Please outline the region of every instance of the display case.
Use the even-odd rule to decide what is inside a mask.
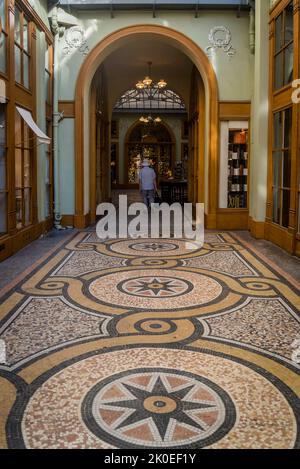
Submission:
[[[221,140],[220,163],[220,175],[219,208],[238,209],[248,209],[248,168],[249,164],[248,151],[248,146],[249,126],[248,121],[225,121],[221,123]]]

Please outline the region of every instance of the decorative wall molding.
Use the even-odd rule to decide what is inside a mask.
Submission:
[[[232,35],[230,31],[227,27],[223,26],[216,26],[210,30],[208,38],[210,45],[206,48],[206,52],[209,57],[211,57],[213,52],[218,49],[222,49],[230,58],[236,54],[236,49],[233,48],[232,43]]]
[[[88,55],[88,54],[90,50],[88,45],[87,44],[87,40],[85,37],[85,33],[83,29],[79,26],[74,26],[65,31],[65,41],[66,45],[63,49],[64,55],[68,55],[75,49],[84,56]]]

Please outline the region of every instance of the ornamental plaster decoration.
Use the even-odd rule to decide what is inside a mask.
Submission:
[[[211,29],[208,37],[210,44],[206,49],[206,53],[210,58],[212,56],[212,52],[218,49],[223,49],[224,52],[227,53],[228,57],[231,57],[236,54],[236,49],[233,48],[232,43],[232,36],[230,31],[227,27],[223,26],[217,26]]]
[[[62,49],[65,54],[65,55],[69,55],[72,51],[72,50],[76,49],[84,56],[88,55],[89,51],[89,47],[87,44],[87,39],[85,38],[85,34],[83,29],[78,26],[74,26],[72,27],[66,31],[65,36],[65,40],[66,46]]]

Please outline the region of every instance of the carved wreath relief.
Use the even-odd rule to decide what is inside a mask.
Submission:
[[[77,49],[82,55],[86,56],[89,52],[89,48],[87,44],[87,39],[86,39],[84,34],[84,30],[78,26],[74,26],[67,30],[65,34],[65,39],[66,45],[63,49],[63,50],[66,56],[67,55],[71,53],[73,49]]]
[[[227,27],[223,26],[217,26],[211,29],[208,37],[210,44],[206,49],[206,53],[210,58],[212,56],[212,52],[217,49],[221,49],[230,57],[236,54],[236,49],[233,48],[232,43],[232,36],[230,31]]]

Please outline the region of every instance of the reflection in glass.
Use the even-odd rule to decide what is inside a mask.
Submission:
[[[276,18],[275,25],[275,52],[278,52],[281,48],[283,44],[282,43],[282,31],[283,15],[281,14]]]
[[[287,228],[289,225],[289,218],[290,198],[290,191],[288,190],[283,190],[282,197],[282,226]]]
[[[19,83],[21,83],[21,51],[18,46],[15,45],[15,81]]]
[[[275,58],[275,89],[280,89],[282,86],[283,88],[283,71],[282,73],[283,67],[283,52],[280,52]]]
[[[30,224],[31,220],[31,198],[30,193],[31,195],[31,189],[29,188],[25,188],[24,191],[24,215],[25,225],[26,225]]]
[[[5,192],[1,192],[0,190],[0,236],[6,233],[7,231],[7,195]]]
[[[282,153],[280,152],[274,152],[273,155],[273,186],[279,188],[281,185],[281,157]]]
[[[24,52],[23,54],[23,85],[27,88],[29,88],[29,58]]]
[[[2,190],[6,190],[6,149],[2,147],[0,147],[0,191]]]
[[[273,144],[274,149],[281,149],[282,147],[282,122],[282,113],[280,112],[274,114],[274,146]]]
[[[294,30],[293,25],[294,14],[293,13],[293,2],[291,2],[285,10],[285,25],[284,40],[285,44],[286,44],[293,40],[293,34]]]
[[[284,85],[288,84],[293,81],[293,69],[294,55],[294,51],[293,44],[290,45],[290,46],[286,48],[284,52],[285,56],[285,60],[284,77]]]
[[[283,146],[284,148],[288,148],[291,146],[291,142],[292,122],[292,108],[287,109],[289,110],[284,111],[284,141]]]
[[[2,73],[6,73],[6,42],[7,44],[6,36],[3,32],[0,36],[0,70]]]
[[[291,152],[289,151],[285,151],[283,155],[283,181],[282,183],[283,187],[288,188],[290,188],[291,176]]]
[[[23,210],[22,195],[22,190],[20,189],[16,189],[16,225],[17,229],[23,228],[22,227],[22,214]]]
[[[20,12],[16,6],[15,9],[15,26],[14,30],[15,34],[15,42],[20,45],[21,41],[21,34],[20,27],[21,29],[20,22]]]
[[[23,49],[28,52],[28,43],[29,45],[28,36],[28,23],[24,16],[23,23]]]
[[[274,188],[273,191],[273,221],[276,223],[280,223],[280,191],[278,188]]]

